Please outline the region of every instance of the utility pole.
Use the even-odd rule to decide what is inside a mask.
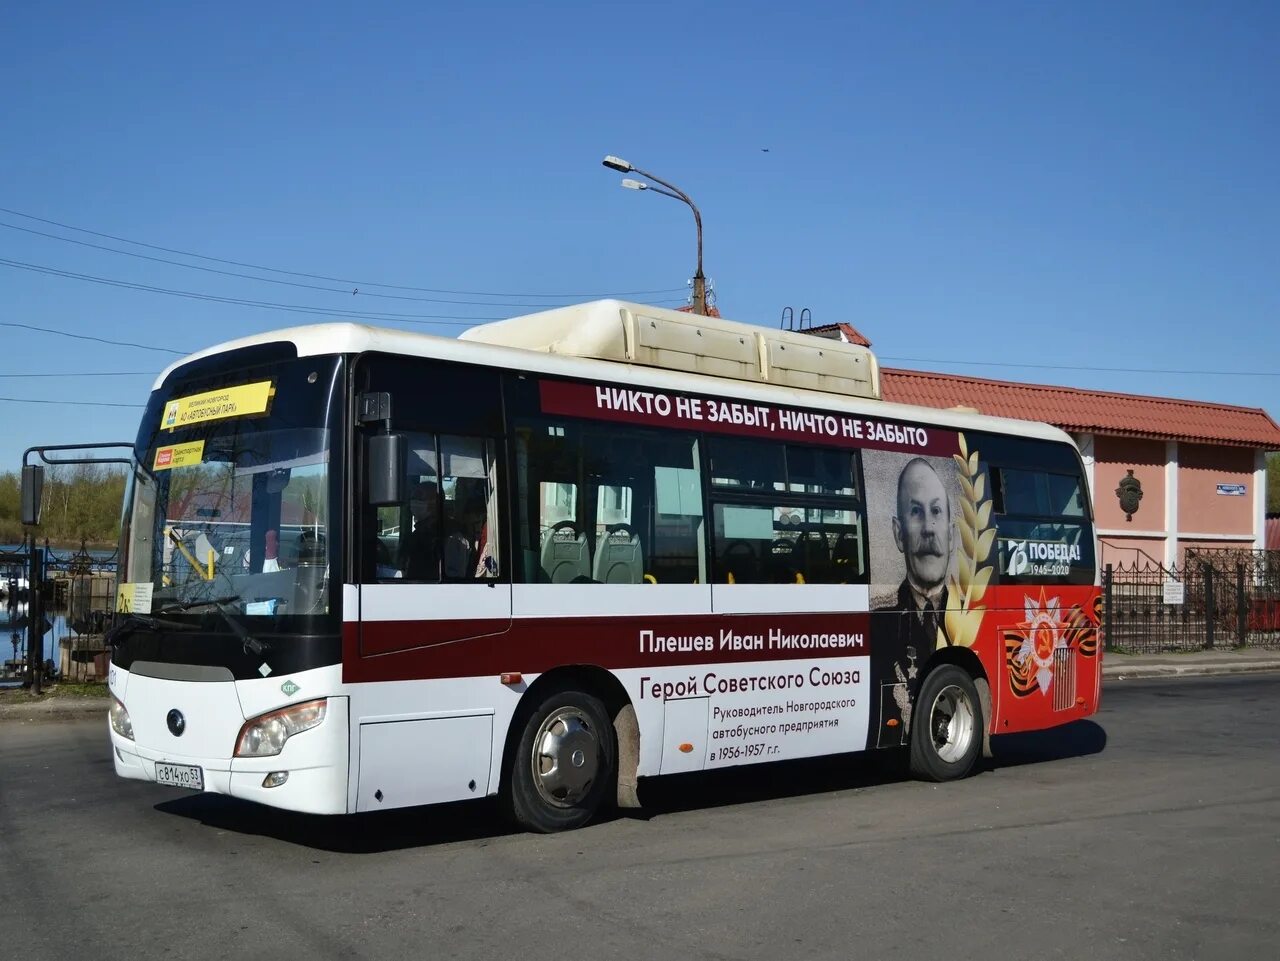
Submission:
[[[700,212],[689,196],[676,186],[613,155],[605,157],[602,162],[605,167],[625,173],[634,172],[663,186],[655,187],[647,183],[626,178],[620,183],[624,188],[644,191],[649,190],[681,201],[688,205],[692,211],[695,219],[697,242],[697,254],[696,271],[693,278],[693,293],[692,304],[693,312],[700,315],[707,315],[706,282],[703,270],[703,251],[702,224]]]
[[[28,665],[31,672],[31,692],[38,697],[42,692],[42,680],[44,657],[44,609],[42,592],[44,569],[45,552],[43,548],[37,547],[33,536],[30,554],[28,582]]]

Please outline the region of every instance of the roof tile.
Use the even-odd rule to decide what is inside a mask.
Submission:
[[[851,325],[843,322],[839,322],[819,326],[802,328],[801,332],[834,339],[840,339],[844,342],[866,347],[870,347],[871,343],[863,334]]]
[[[1050,423],[1065,430],[1280,450],[1280,427],[1264,410],[1196,401],[1043,385],[1014,383],[969,377],[882,367],[881,384],[884,400],[944,409],[959,406],[974,408],[985,414]]]

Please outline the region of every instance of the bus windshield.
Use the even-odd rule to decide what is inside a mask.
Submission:
[[[234,355],[224,355],[216,373],[203,364],[198,376],[167,382],[153,397],[137,438],[133,476],[125,504],[120,609],[136,614],[246,617],[254,633],[307,629],[301,618],[328,618],[334,602],[330,587],[336,553],[334,530],[335,473],[333,431],[341,382],[337,360],[308,358],[252,368],[236,363]]]

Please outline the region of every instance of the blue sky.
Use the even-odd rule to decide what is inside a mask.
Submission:
[[[220,269],[241,269],[130,246],[0,212],[0,259],[143,285],[313,307],[336,319],[356,310],[445,315],[457,326],[392,324],[452,335],[473,319],[507,316],[595,294],[660,290],[644,300],[680,299],[693,269],[693,220],[679,203],[620,189],[599,158],[613,152],[680,185],[700,204],[705,224],[705,265],[725,316],[775,326],[785,305],[862,329],[885,364],[1245,404],[1280,414],[1280,378],[979,366],[959,362],[1276,373],[1280,292],[1280,7],[1272,3],[859,3],[441,4],[368,2],[363,4],[15,4],[2,15],[0,208],[165,247],[343,279],[507,296],[382,292],[471,303],[390,300],[267,284],[137,259],[11,229],[15,226]],[[133,437],[139,406],[170,355],[0,326],[0,374],[138,372],[124,377],[0,378],[0,397],[94,402],[86,407],[0,401],[0,469],[14,469],[28,445]],[[130,290],[0,265],[0,320],[179,350],[309,320],[308,316]]]

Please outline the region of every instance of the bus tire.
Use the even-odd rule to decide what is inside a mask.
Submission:
[[[971,773],[982,747],[984,724],[980,699],[970,675],[962,668],[953,664],[941,664],[925,677],[914,706],[910,739],[909,771],[918,779],[937,782],[959,779]]]
[[[592,818],[615,784],[616,751],[613,728],[603,703],[595,696],[576,690],[551,691],[525,718],[523,730],[510,760],[504,795],[505,808],[516,823],[529,830],[544,834],[582,827]]]

